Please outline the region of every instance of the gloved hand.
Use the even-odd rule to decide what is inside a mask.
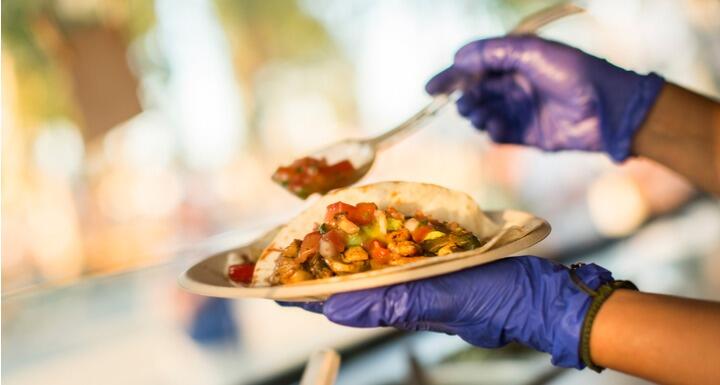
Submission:
[[[511,36],[475,41],[464,46],[456,53],[453,65],[431,79],[425,87],[429,94],[448,93],[459,88],[465,91],[457,103],[459,113],[470,120],[475,127],[486,130],[494,141],[502,143],[526,144],[550,151],[566,150],[605,151],[616,161],[622,161],[630,155],[632,140],[652,106],[664,83],[664,79],[654,73],[643,75],[622,69],[573,47],[529,35],[525,36]]]
[[[321,312],[332,321],[346,326],[363,327],[391,326],[406,330],[428,330],[457,335],[473,345],[489,348],[498,347],[514,341],[551,354],[553,364],[565,367],[584,368],[579,352],[580,334],[583,321],[592,299],[573,283],[567,267],[539,257],[525,256],[502,259],[492,263],[454,273],[392,286],[333,295],[323,303],[308,303],[301,306],[310,311]],[[577,275],[589,288],[596,289],[613,278],[610,272],[594,264],[589,264],[575,269]]]

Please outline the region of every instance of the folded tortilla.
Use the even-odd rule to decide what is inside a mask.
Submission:
[[[454,221],[473,233],[481,240],[489,239],[500,231],[500,226],[491,221],[472,198],[467,194],[431,184],[408,182],[383,182],[363,186],[334,190],[321,198],[305,211],[292,220],[279,232],[262,253],[256,264],[251,286],[258,287],[271,286],[270,282],[276,263],[283,249],[295,239],[302,239],[313,230],[314,226],[323,222],[328,205],[340,201],[354,205],[361,202],[372,202],[382,209],[392,206],[404,215],[414,215],[418,210],[435,219],[449,222]],[[406,265],[411,269],[413,263]],[[453,254],[444,257],[451,258]]]

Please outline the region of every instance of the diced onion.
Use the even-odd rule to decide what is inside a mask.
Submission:
[[[418,220],[414,218],[411,218],[406,221],[405,222],[404,227],[411,232],[414,232],[420,224]]]
[[[387,234],[387,219],[385,214],[384,211],[380,210],[376,210],[374,213],[375,218],[377,222],[379,232],[383,235]]]
[[[332,242],[329,241],[325,239],[321,239],[319,245],[319,254],[325,258],[333,258],[337,256],[338,252]]]

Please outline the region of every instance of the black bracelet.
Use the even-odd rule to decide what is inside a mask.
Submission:
[[[573,264],[569,271],[571,278],[578,288],[593,298],[582,325],[580,340],[580,356],[584,364],[592,370],[599,373],[606,368],[594,364],[591,358],[590,351],[590,336],[593,323],[603,303],[618,289],[628,289],[637,291],[638,289],[636,285],[629,281],[617,280],[608,282],[602,285],[595,290],[587,286],[576,274],[575,269],[579,268],[583,264]]]

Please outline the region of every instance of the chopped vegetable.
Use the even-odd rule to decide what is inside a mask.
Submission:
[[[358,225],[366,225],[372,223],[374,218],[374,214],[378,207],[373,203],[360,203],[356,205],[356,210],[350,212],[348,218],[350,220]]]
[[[380,210],[376,210],[374,214],[375,218],[375,224],[377,224],[377,226],[378,230],[381,235],[385,235],[387,232],[387,218],[384,212]]]
[[[417,229],[420,224],[420,223],[417,219],[413,218],[411,218],[406,221],[405,222],[404,227],[411,232],[413,232]]]
[[[315,231],[310,233],[306,235],[302,242],[298,256],[298,262],[302,263],[318,254],[320,240],[321,236],[320,232]]]
[[[337,202],[327,206],[327,209],[325,217],[325,222],[331,222],[336,216],[340,214],[344,214],[348,215],[356,210],[354,206],[347,204],[343,202]]]
[[[245,284],[249,284],[252,280],[255,264],[253,263],[242,263],[228,266],[228,276],[232,281]]]
[[[421,224],[413,231],[412,232],[412,237],[415,242],[422,242],[425,238],[433,229],[431,226]]]
[[[438,238],[447,235],[444,233],[439,231],[433,230],[434,231],[430,231],[427,235],[426,234],[423,240],[430,240]]]
[[[403,225],[402,220],[397,219],[390,216],[387,220],[387,227],[388,231],[392,231],[400,229]]]
[[[347,241],[347,245],[351,247],[354,246],[358,246],[362,245],[363,241],[363,239],[362,235],[358,234],[353,234],[348,236]]]
[[[322,237],[333,243],[333,244],[338,251],[344,250],[346,246],[346,234],[340,230],[335,229],[330,231]]]
[[[384,240],[385,234],[381,232],[378,224],[375,223],[372,225],[361,226],[361,230],[362,234],[366,239],[371,240]]]

